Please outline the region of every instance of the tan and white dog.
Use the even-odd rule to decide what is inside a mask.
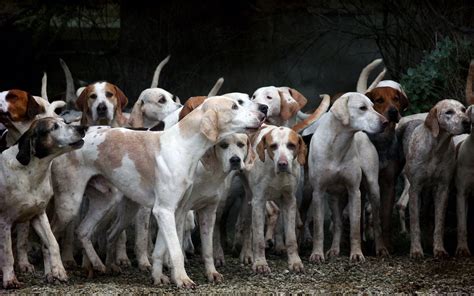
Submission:
[[[50,282],[67,280],[67,276],[61,261],[58,244],[51,230],[45,211],[49,201],[53,194],[50,177],[51,161],[59,155],[79,148],[83,145],[84,127],[66,125],[61,119],[53,118],[43,118],[33,122],[28,131],[19,139],[18,144],[13,146],[2,153],[0,157],[0,238],[2,245],[0,256],[0,263],[3,275],[3,288],[18,288],[20,284],[16,278],[13,268],[14,259],[12,251],[11,228],[14,223],[30,221],[35,229],[43,244],[44,267],[46,279]]]

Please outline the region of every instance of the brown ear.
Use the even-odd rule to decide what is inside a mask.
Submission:
[[[280,115],[283,120],[288,120],[294,116],[296,115],[296,114],[300,109],[300,108],[297,102],[293,100],[291,101],[290,101],[286,98],[285,97],[283,92],[279,91],[278,91],[280,98]]]
[[[250,141],[250,139],[247,135],[247,152],[245,162],[245,168],[246,170],[250,170],[253,166],[255,162],[256,158],[256,156]]]
[[[45,112],[44,107],[39,104],[36,100],[31,94],[27,93],[27,107],[26,114],[29,120],[30,119],[34,119],[36,115]]]
[[[143,101],[139,98],[135,103],[131,112],[129,119],[129,125],[132,127],[144,127],[143,113],[142,111]]]
[[[343,125],[348,125],[350,120],[348,106],[348,96],[342,96],[336,100],[330,110],[334,115],[337,119],[341,121]]]
[[[436,107],[433,107],[430,111],[424,123],[427,128],[431,131],[432,135],[436,138],[439,134],[439,128],[438,115],[438,111]]]
[[[91,87],[86,87],[81,93],[77,99],[75,103],[78,110],[83,112],[83,117],[85,116],[85,112],[87,112],[88,105],[87,102],[89,96],[90,88]]]
[[[401,111],[406,111],[409,105],[409,103],[408,99],[405,94],[399,91],[398,91],[400,106]]]
[[[298,139],[299,137],[298,144],[297,161],[298,161],[301,166],[302,166],[306,163],[307,151],[307,147],[302,137],[299,134]]]
[[[304,107],[307,103],[307,100],[300,92],[295,89],[291,88],[289,88],[290,95],[293,97],[298,104],[300,109]]]
[[[265,162],[265,153],[266,143],[265,136],[263,136],[258,144],[257,143],[256,150],[260,160],[263,162]]]
[[[219,135],[218,122],[218,115],[216,111],[211,109],[205,112],[202,118],[200,126],[200,130],[211,142],[216,143]]]
[[[179,114],[179,120],[183,119],[186,116],[203,103],[207,97],[203,96],[195,96],[197,97],[192,97],[187,100]]]
[[[128,99],[125,95],[121,90],[121,89],[114,85],[115,90],[116,92],[116,96],[120,105],[117,109],[118,110],[122,111],[127,105],[128,103]]]
[[[201,159],[201,162],[206,170],[208,170],[212,172],[216,171],[217,168],[219,163],[215,152],[215,146],[213,146],[207,150]]]

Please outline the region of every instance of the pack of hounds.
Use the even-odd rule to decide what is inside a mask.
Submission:
[[[466,106],[457,100],[441,100],[426,113],[402,117],[410,102],[399,82],[384,79],[384,69],[368,88],[368,76],[383,60],[377,59],[362,70],[355,92],[321,96],[319,106],[312,112],[301,111],[308,101],[299,91],[289,87],[260,87],[252,95],[236,92],[217,95],[223,83],[220,77],[207,96],[190,97],[183,106],[178,97],[158,86],[160,72],[169,60],[169,56],[157,66],[150,88],[141,93],[129,113],[125,112],[129,98],[117,86],[108,82],[97,82],[75,90],[72,75],[64,61],[60,60],[67,80],[66,100],[48,102],[45,74],[40,97],[18,89],[0,92],[0,121],[5,127],[1,137],[0,178],[0,261],[4,288],[17,288],[21,286],[14,272],[34,272],[28,257],[31,225],[40,240],[46,281],[51,283],[68,281],[66,267],[76,266],[74,252],[82,251],[82,266],[89,277],[106,272],[118,272],[130,263],[126,247],[127,239],[134,239],[136,260],[141,270],[150,272],[155,285],[174,283],[179,287],[191,288],[197,285],[186,275],[185,253],[194,249],[191,233],[198,229],[205,273],[209,282],[222,282],[224,276],[215,269],[225,264],[223,246],[227,240],[226,222],[231,207],[237,207],[238,217],[235,228],[234,248],[240,248],[240,260],[256,273],[271,273],[264,252],[270,247],[287,254],[289,271],[304,272],[304,266],[298,252],[302,241],[312,241],[310,263],[322,263],[328,258],[339,256],[344,220],[349,224],[350,262],[364,262],[363,240],[373,240],[373,254],[387,257],[391,248],[392,211],[398,209],[402,231],[407,232],[404,213],[409,205],[410,258],[423,258],[420,224],[420,203],[434,204],[433,256],[448,257],[443,241],[446,211],[450,185],[455,183],[457,195],[457,256],[470,256],[467,241],[467,200],[474,181],[474,157],[470,152],[474,147],[474,138],[469,134],[474,120],[472,82],[474,75],[474,61],[470,66],[466,87]],[[325,220],[330,220],[331,244],[329,250],[324,250]],[[398,178],[405,180],[403,194],[396,200],[396,187]]]

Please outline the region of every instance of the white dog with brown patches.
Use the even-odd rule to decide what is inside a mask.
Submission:
[[[285,229],[285,243],[288,255],[288,264],[291,271],[300,272],[304,270],[303,264],[298,254],[298,249],[295,231],[296,212],[297,208],[295,195],[300,176],[301,165],[304,165],[307,151],[306,146],[301,136],[289,128],[272,126],[265,126],[255,136],[253,146],[259,157],[253,167],[246,175],[252,195],[252,223],[253,245],[253,271],[259,273],[269,273],[270,269],[266,261],[265,254],[264,229],[265,223],[265,207],[267,200],[275,200],[283,213]]]
[[[163,132],[134,131],[120,128],[114,129],[106,128],[96,129],[86,135],[84,148],[73,154],[82,165],[80,178],[68,180],[71,184],[63,187],[73,193],[82,196],[87,182],[91,176],[99,174],[104,176],[127,197],[128,203],[125,215],[120,216],[108,234],[108,245],[114,245],[120,233],[134,216],[139,205],[153,207],[153,212],[160,230],[153,256],[153,279],[156,284],[166,281],[161,271],[155,268],[160,253],[166,246],[169,251],[172,267],[172,278],[178,286],[191,287],[195,285],[187,275],[184,266],[184,259],[176,229],[175,210],[185,194],[189,194],[198,162],[207,150],[222,139],[234,133],[253,130],[259,127],[264,117],[263,112],[251,111],[239,106],[235,101],[224,97],[214,97],[206,100],[202,107],[192,112],[176,125]],[[85,251],[94,268],[102,271],[101,262],[93,248],[86,248]]]

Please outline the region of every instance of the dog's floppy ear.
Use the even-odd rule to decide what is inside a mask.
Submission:
[[[215,150],[215,146],[213,146],[207,150],[201,159],[201,162],[206,170],[213,172],[215,172],[217,169],[219,163]]]
[[[36,115],[45,112],[44,107],[39,104],[38,103],[34,97],[31,94],[27,93],[27,115],[28,119],[34,119]]]
[[[257,154],[262,162],[265,162],[265,158],[266,140],[266,135],[264,135],[261,139],[259,143],[257,144],[256,149]]]
[[[143,127],[144,125],[143,114],[142,110],[143,102],[141,98],[138,98],[133,107],[129,118],[129,125],[132,127]]]
[[[295,116],[297,112],[301,109],[297,101],[293,100],[294,99],[289,100],[285,97],[284,93],[280,91],[278,91],[280,98],[280,115],[283,120],[288,120],[294,116]]]
[[[29,164],[31,160],[31,144],[32,130],[31,128],[21,136],[17,143],[18,145],[18,152],[16,156],[16,158],[21,164],[25,166]]]
[[[406,111],[409,105],[409,101],[405,93],[400,91],[398,91],[399,100],[400,104],[400,111]]]
[[[216,143],[219,135],[218,120],[218,115],[216,111],[211,109],[205,112],[202,118],[200,126],[200,130],[211,142]]]
[[[297,160],[302,167],[306,162],[307,152],[307,147],[301,135],[298,135],[298,147],[297,156]]]
[[[430,111],[424,123],[427,128],[431,131],[432,135],[436,138],[439,134],[439,128],[438,115],[438,111],[436,107],[433,107]]]
[[[296,89],[290,88],[289,87],[289,92],[292,97],[298,104],[300,109],[304,107],[307,103],[307,99],[298,91]]]
[[[250,138],[247,136],[246,135],[247,141],[247,152],[245,160],[245,168],[246,170],[250,170],[253,166],[255,162],[256,158],[256,155],[251,144]]]
[[[330,110],[334,115],[337,119],[341,121],[343,125],[348,125],[350,119],[348,107],[348,103],[349,97],[345,95],[343,95],[335,101],[333,105]]]
[[[184,117],[190,113],[195,109],[202,104],[207,97],[203,96],[195,96],[197,97],[192,97],[187,100],[179,114],[179,121],[184,118]]]
[[[120,104],[119,108],[116,109],[122,111],[125,107],[126,107],[128,103],[128,99],[125,95],[121,89],[114,85],[115,90],[116,92],[116,96],[118,100],[119,105]]]

